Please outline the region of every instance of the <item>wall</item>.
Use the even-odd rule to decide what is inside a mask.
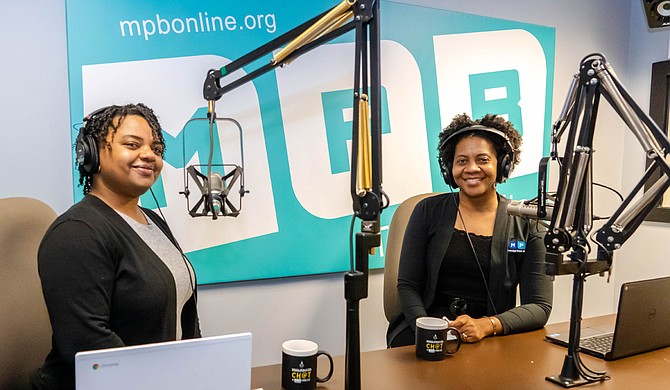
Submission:
[[[644,222],[636,232],[621,249],[616,264],[617,282],[628,280],[636,280],[670,275],[670,263],[667,250],[663,244],[667,239],[670,228],[668,224],[656,222]],[[631,23],[630,42],[636,42],[630,47],[629,54],[628,89],[643,109],[648,110],[650,91],[649,86],[651,75],[651,64],[658,61],[667,60],[670,56],[668,45],[668,28],[658,29],[650,31],[644,23]],[[629,191],[636,185],[645,169],[645,162],[642,149],[631,132],[625,134],[624,149],[622,155],[623,168],[622,173],[622,189]],[[634,18],[644,18],[643,10],[639,7],[631,7]]]
[[[71,172],[72,162],[69,157],[70,142],[68,133],[69,113],[66,38],[64,0],[39,1],[35,0],[0,0],[0,158],[4,166],[0,173],[0,197],[28,196],[43,200],[59,213],[65,211],[72,203],[71,187],[72,183]]]
[[[61,214],[72,204],[67,83],[64,0],[0,0],[0,99],[0,157],[5,166],[0,172],[0,197],[29,196],[43,200]],[[473,2],[454,0],[408,0],[403,2],[556,27],[557,41],[553,112],[554,119],[560,110],[572,76],[583,56],[593,52],[603,52],[643,108],[648,106],[649,67],[652,62],[668,58],[668,30],[647,30],[640,0],[562,0],[484,0]],[[342,275],[336,274],[218,285],[201,287],[199,299],[202,326],[205,336],[250,330],[254,335],[254,366],[280,362],[280,343],[287,338],[310,338],[335,354],[344,354],[345,312]],[[590,279],[586,288],[585,316],[610,313],[615,310],[618,287],[623,281],[670,274],[670,265],[663,261],[662,239],[669,229],[663,224],[645,223],[617,256],[615,273],[610,284],[603,278]],[[603,109],[599,117],[599,126],[606,129],[606,135],[596,139],[597,157],[594,169],[596,180],[624,190],[630,189],[644,168],[643,160],[632,139],[611,110]],[[383,315],[381,270],[370,274],[369,297],[361,302],[361,337],[363,350],[385,348],[384,336],[387,324]],[[556,279],[554,309],[550,322],[568,320],[572,281],[567,275]],[[607,193],[596,193],[596,211],[604,215],[616,206],[616,199]]]

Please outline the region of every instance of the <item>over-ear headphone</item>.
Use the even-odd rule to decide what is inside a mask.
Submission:
[[[506,141],[508,148],[508,152],[503,156],[497,156],[497,168],[496,183],[503,183],[508,179],[511,172],[514,159],[515,150],[511,142],[505,133],[497,129],[481,125],[471,125],[457,130],[441,142],[438,149],[441,151],[447,143],[466,132],[482,131],[494,134],[502,138]],[[444,161],[440,155],[438,159],[441,172],[445,182],[447,184],[453,188],[459,188],[452,175],[453,161]]]
[[[85,175],[91,175],[98,172],[100,165],[100,161],[98,147],[96,140],[92,135],[86,134],[87,127],[94,118],[109,109],[117,106],[106,106],[96,110],[83,118],[84,125],[80,129],[75,145],[76,161],[77,166],[82,170]]]

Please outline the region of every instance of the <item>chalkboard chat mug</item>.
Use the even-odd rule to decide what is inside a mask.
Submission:
[[[417,357],[424,360],[434,361],[443,360],[449,354],[455,353],[459,350],[461,343],[461,339],[459,331],[453,327],[449,327],[448,321],[444,319],[432,317],[421,317],[416,319],[416,331],[415,335],[416,353]]]
[[[333,373],[333,361],[332,357],[328,352],[318,349],[318,345],[314,341],[296,339],[285,341],[282,345],[282,388],[290,390],[298,390],[315,389],[318,383],[329,381]],[[318,357],[322,355],[327,356],[329,363],[329,370],[327,375],[322,378],[317,376],[317,365]]]

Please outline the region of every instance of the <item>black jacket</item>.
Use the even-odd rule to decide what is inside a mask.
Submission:
[[[495,309],[489,304],[487,315],[497,315],[503,327],[503,334],[522,332],[543,327],[551,312],[553,293],[551,279],[544,273],[545,249],[542,235],[537,232],[536,223],[519,217],[509,216],[505,210],[509,201],[500,195],[491,247],[491,266],[488,283]],[[391,345],[394,337],[409,326],[414,330],[416,318],[427,315],[427,310],[434,301],[440,269],[452,236],[457,214],[458,194],[447,193],[425,199],[417,204],[410,218],[403,241],[398,272],[398,292],[402,312],[390,322],[386,342]],[[516,297],[517,285],[520,291],[521,305],[516,307]]]
[[[46,232],[38,251],[38,267],[53,332],[51,349],[39,374],[32,377],[37,388],[74,389],[74,355],[81,351],[176,340],[176,289],[171,271],[123,219],[119,214],[95,196],[88,195],[55,220]],[[202,336],[199,327],[195,291],[182,310],[181,322],[184,339]],[[174,244],[178,245],[165,222],[150,210],[142,209]]]

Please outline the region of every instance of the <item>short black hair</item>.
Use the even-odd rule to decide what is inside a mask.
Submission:
[[[115,134],[125,118],[130,115],[136,115],[145,119],[151,128],[154,141],[159,143],[162,148],[161,157],[163,157],[165,150],[165,143],[162,132],[161,126],[153,110],[141,102],[136,104],[116,105],[108,106],[95,111],[84,119],[83,125],[80,129],[79,137],[88,136],[92,137],[95,141],[99,152],[106,144],[109,133]],[[83,191],[85,195],[90,192],[93,181],[93,174],[85,172],[82,166],[79,166],[79,185],[83,187]]]
[[[474,120],[468,115],[464,113],[455,116],[450,124],[442,130],[439,136],[438,156],[441,161],[446,164],[452,162],[454,158],[456,146],[461,139],[470,136],[478,136],[486,139],[490,141],[495,148],[497,161],[507,154],[512,153],[514,157],[510,162],[511,166],[510,173],[521,159],[519,151],[522,141],[520,133],[514,128],[513,124],[502,117],[494,114],[487,114],[480,119]],[[490,132],[479,130],[475,130],[458,135],[448,142],[444,141],[458,130],[474,125],[480,125],[496,129],[502,132],[507,136],[509,143],[501,137]],[[510,151],[510,145],[514,148]]]

